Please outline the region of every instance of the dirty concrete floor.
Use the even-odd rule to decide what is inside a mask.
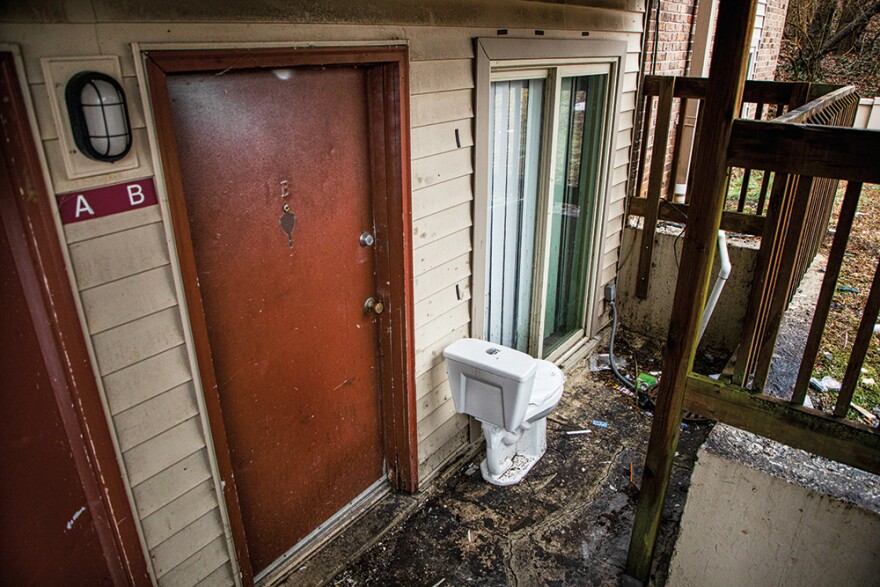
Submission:
[[[504,488],[484,483],[478,469],[482,450],[427,494],[404,522],[398,524],[355,561],[326,583],[333,585],[408,585],[412,586],[507,585],[523,587],[534,585],[618,585],[624,568],[651,421],[649,415],[635,407],[632,399],[619,391],[609,372],[591,373],[585,363],[569,374],[564,396],[548,423],[548,451],[520,485]],[[696,453],[711,428],[709,424],[693,424],[683,434],[656,554],[652,584],[663,585]],[[590,429],[590,434],[566,435],[566,430]],[[294,572],[287,585],[303,584]],[[642,370],[658,368],[642,361]],[[594,420],[608,423],[607,428],[592,424]]]

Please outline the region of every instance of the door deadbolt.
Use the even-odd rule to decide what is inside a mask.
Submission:
[[[374,236],[370,232],[366,231],[360,235],[359,242],[362,247],[368,247],[373,245],[375,241]]]
[[[371,297],[366,300],[364,305],[364,309],[366,313],[373,313],[379,315],[384,311],[384,303]]]

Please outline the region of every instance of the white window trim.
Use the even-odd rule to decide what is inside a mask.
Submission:
[[[595,69],[590,65],[603,65],[609,69],[608,97],[603,145],[600,157],[601,165],[596,213],[593,222],[590,264],[587,271],[585,321],[584,328],[571,337],[582,339],[596,334],[595,313],[591,308],[596,303],[601,259],[604,249],[605,228],[607,221],[607,205],[613,154],[615,150],[627,43],[623,41],[603,40],[567,40],[500,38],[477,38],[476,45],[475,180],[472,276],[471,327],[472,336],[481,337],[485,331],[486,277],[488,262],[488,176],[490,148],[489,127],[491,82],[510,79],[524,79],[535,76],[546,77],[549,67],[558,68],[566,73]],[[540,325],[532,323],[532,332],[543,332],[543,309],[546,302],[543,284],[546,278],[538,278],[534,285],[542,311],[533,313]],[[571,349],[572,344],[564,343],[546,359],[559,362]],[[541,242],[547,238],[542,222],[535,237]],[[532,353],[540,352],[540,341],[529,346]],[[551,157],[547,157],[543,165],[546,174]],[[546,274],[546,267],[538,267],[538,276]],[[555,87],[549,92],[555,102]],[[553,119],[547,129],[557,127]],[[538,214],[549,213],[539,208]],[[553,108],[553,118],[558,115]],[[543,256],[537,260],[543,263]]]

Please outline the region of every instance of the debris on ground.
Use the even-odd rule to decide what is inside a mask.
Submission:
[[[616,391],[617,383],[610,371],[592,372],[586,361],[569,373],[562,401],[548,419],[547,452],[520,484],[501,488],[484,482],[480,475],[466,475],[467,465],[440,484],[411,516],[380,539],[384,548],[372,547],[335,577],[331,584],[388,585],[449,585],[619,585],[626,559],[651,422],[633,399]],[[659,585],[664,584],[683,507],[672,507],[685,501],[696,452],[713,425],[709,424],[690,425],[690,434],[682,435],[669,489],[668,506],[659,530],[651,581]],[[646,342],[620,334],[620,348],[645,370],[659,368],[659,349],[643,350]],[[607,423],[601,434],[581,434],[576,442],[569,442],[570,433],[588,429],[579,423]],[[472,531],[473,544],[462,540],[462,528]],[[470,460],[475,463],[484,458],[481,451]]]

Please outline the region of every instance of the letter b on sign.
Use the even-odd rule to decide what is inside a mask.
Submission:
[[[141,185],[137,184],[127,185],[127,190],[129,198],[130,204],[133,206],[137,206],[143,204],[145,200],[145,196]]]

